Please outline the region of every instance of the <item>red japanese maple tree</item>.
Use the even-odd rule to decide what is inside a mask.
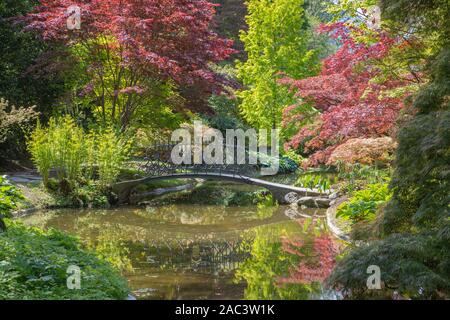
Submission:
[[[214,5],[205,0],[83,0],[76,1],[65,0],[40,0],[40,6],[21,20],[26,22],[26,29],[38,32],[44,40],[58,43],[68,46],[81,45],[87,53],[84,57],[87,71],[92,80],[83,92],[95,95],[98,106],[105,109],[105,104],[112,105],[108,114],[118,118],[122,125],[126,126],[134,112],[142,103],[143,97],[152,95],[151,83],[154,79],[169,80],[181,87],[194,87],[201,91],[210,92],[219,89],[220,80],[210,68],[210,63],[221,61],[233,53],[232,41],[221,38],[209,28],[215,12]],[[67,10],[72,5],[79,6],[81,13],[81,28],[72,30],[67,29],[67,19],[73,14]]]
[[[381,32],[376,42],[370,45],[356,42],[352,36],[349,27],[342,23],[336,23],[328,25],[322,25],[318,31],[328,33],[342,44],[336,52],[324,60],[321,73],[317,76],[299,80],[285,78],[280,82],[291,86],[300,101],[298,105],[290,106],[284,110],[283,123],[286,126],[297,123],[305,118],[306,114],[297,108],[306,103],[311,104],[321,113],[315,118],[312,124],[302,126],[285,145],[286,149],[292,148],[297,149],[302,147],[304,153],[310,155],[307,165],[317,165],[321,163],[326,163],[329,156],[336,147],[351,138],[366,137],[377,137],[389,134],[399,113],[403,106],[404,96],[390,96],[383,93],[396,88],[403,87],[411,83],[409,77],[386,77],[381,81],[372,81],[382,73],[375,62],[380,61],[388,54],[392,47],[401,45],[401,40],[389,37],[386,33]]]

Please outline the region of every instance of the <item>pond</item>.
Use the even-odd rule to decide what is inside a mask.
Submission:
[[[41,211],[22,219],[25,224],[48,228],[53,227],[77,236],[90,248],[122,270],[123,274],[128,280],[134,296],[140,299],[303,299],[321,295],[319,287],[299,285],[278,285],[278,278],[289,276],[290,269],[298,263],[299,257],[283,251],[282,239],[299,239],[312,238],[327,232],[323,209],[303,209],[286,206],[267,207],[254,205],[240,206],[175,203],[135,207],[122,207],[111,209],[68,209]]]

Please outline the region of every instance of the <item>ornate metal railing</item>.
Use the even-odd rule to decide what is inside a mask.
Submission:
[[[146,149],[144,159],[138,167],[149,176],[162,176],[185,173],[199,173],[230,174],[243,177],[249,177],[256,176],[258,171],[258,164],[249,164],[249,154],[248,150],[238,150],[237,146],[233,146],[235,158],[231,164],[224,161],[218,164],[211,164],[205,163],[204,159],[201,159],[201,163],[194,163],[193,158],[190,164],[175,164],[172,160],[171,153],[176,144],[170,143],[155,143]],[[237,164],[237,154],[240,151],[245,153],[245,164]],[[226,149],[227,145],[223,145],[224,150]]]

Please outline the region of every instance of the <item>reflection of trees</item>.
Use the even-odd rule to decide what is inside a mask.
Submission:
[[[109,261],[121,270],[129,272],[135,269],[151,269],[159,271],[184,271],[214,274],[226,273],[236,269],[240,262],[248,258],[248,253],[242,245],[241,231],[230,230],[225,232],[216,233],[212,232],[200,232],[191,229],[181,228],[185,232],[179,232],[180,228],[173,228],[171,224],[167,229],[150,227],[158,220],[153,212],[144,212],[137,210],[132,213],[140,212],[138,217],[132,222],[133,217],[130,213],[130,219],[126,220],[123,216],[115,217],[113,211],[103,210],[96,210],[81,214],[73,214],[55,215],[50,219],[45,221],[46,227],[51,226],[66,230],[78,236],[88,248],[95,250],[100,257]],[[163,213],[177,210],[171,207],[160,211]],[[207,210],[207,215],[215,212]],[[139,222],[147,222],[140,226]]]
[[[180,205],[166,205],[162,207],[147,207],[145,211],[143,210],[136,211],[136,214],[150,221],[166,222],[169,223],[187,225],[207,225],[220,224],[232,220],[241,222],[261,219],[261,210],[259,207],[256,211],[254,207],[244,208],[246,207],[230,207],[214,205],[190,205],[186,206]],[[269,218],[273,215],[277,208],[275,207],[266,207],[263,218]]]
[[[81,225],[78,233],[85,241],[88,247],[96,250],[98,254],[123,270],[128,271],[137,268],[154,268],[160,271],[185,271],[216,274],[236,269],[239,263],[248,257],[248,252],[242,251],[241,240],[238,234],[230,235],[225,239],[216,239],[213,234],[209,234],[190,236],[180,234],[176,235],[162,231],[149,230],[132,226],[127,226],[105,223],[98,224],[92,222]],[[90,238],[87,233],[93,234],[92,230],[96,234],[94,238]]]
[[[335,260],[338,250],[338,246],[329,234],[324,232],[324,220],[307,219],[298,221],[304,231],[308,231],[313,236],[302,237],[296,236],[283,239],[282,243],[284,251],[298,257],[298,262],[294,266],[290,268],[288,276],[279,278],[279,283],[290,284],[310,284],[314,286],[318,286],[322,282],[330,275],[335,265]]]
[[[291,254],[283,249],[281,240],[283,237],[287,239],[294,237],[311,238],[317,235],[318,229],[305,227],[301,228],[297,225],[292,223],[287,223],[274,226],[262,226],[257,228],[255,236],[253,241],[247,242],[247,245],[252,256],[242,264],[236,274],[236,280],[244,280],[248,283],[245,292],[245,299],[307,299],[312,293],[316,292],[320,289],[317,283],[310,284],[292,283],[282,283],[278,280],[284,277],[288,277],[292,268],[299,263],[300,256]]]
[[[300,264],[301,257],[283,250],[281,238],[295,239],[312,238],[322,233],[323,227],[318,224],[313,228],[309,228],[307,224],[300,225],[295,222],[286,220],[283,207],[269,207],[225,209],[219,206],[212,206],[203,212],[196,205],[191,211],[181,206],[146,210],[132,208],[116,210],[91,210],[84,212],[72,212],[65,210],[63,214],[52,214],[51,218],[41,219],[44,227],[55,227],[78,235],[88,247],[95,250],[98,255],[111,262],[135,280],[139,289],[145,279],[142,275],[153,274],[163,277],[164,298],[173,287],[185,288],[192,284],[188,279],[195,278],[196,283],[202,283],[201,279],[209,279],[215,282],[218,278],[231,277],[236,272],[235,281],[246,281],[245,299],[303,299],[318,289],[316,285],[303,285],[295,283],[281,283],[287,279],[292,279],[290,271]],[[204,219],[210,223],[214,220],[209,216],[217,216],[225,221],[216,224],[183,224],[178,221],[184,212],[192,214],[193,219]],[[239,216],[254,215],[254,220],[239,222]],[[166,214],[169,221],[161,221],[161,217]]]

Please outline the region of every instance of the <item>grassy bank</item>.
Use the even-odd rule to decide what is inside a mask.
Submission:
[[[7,220],[7,231],[0,234],[0,299],[123,299],[127,297],[129,291],[126,280],[122,278],[118,272],[107,263],[99,259],[94,254],[83,249],[78,240],[71,236],[55,230],[44,231],[37,228],[24,227],[20,222],[12,222]],[[67,271],[69,266],[77,266],[81,269],[80,282],[80,289],[68,289],[67,280],[70,275]]]

